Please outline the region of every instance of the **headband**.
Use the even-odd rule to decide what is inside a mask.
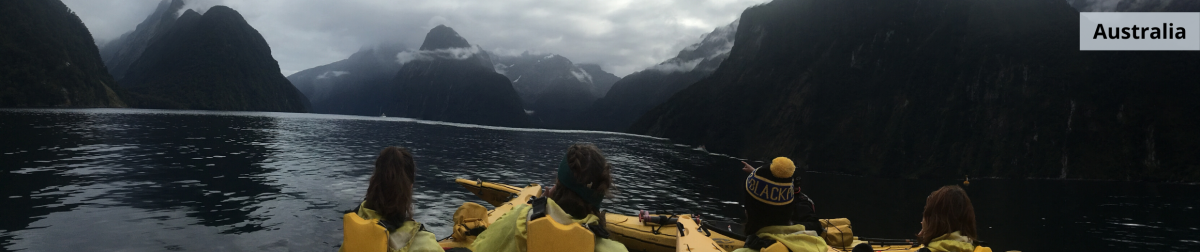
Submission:
[[[786,205],[791,203],[795,196],[792,190],[792,183],[785,183],[775,182],[757,175],[757,170],[746,178],[745,188],[748,193],[758,201],[772,205]]]
[[[564,157],[558,168],[558,175],[557,175],[559,183],[566,187],[577,194],[593,207],[593,210],[599,211],[603,197],[591,189],[578,183],[575,179],[572,170],[568,167],[567,159],[564,155]]]

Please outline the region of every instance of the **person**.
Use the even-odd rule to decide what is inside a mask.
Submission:
[[[815,212],[815,204],[807,195],[802,192],[799,184],[800,178],[799,172],[794,172],[792,177],[794,188],[795,199],[792,204],[794,211],[791,219],[793,224],[801,224],[805,226],[806,230],[816,231],[818,235],[822,235],[825,231],[820,221]],[[748,173],[753,173],[756,168],[742,160],[743,165],[742,170]]]
[[[590,144],[574,144],[569,147],[565,156],[558,166],[556,180],[547,197],[537,198],[530,202],[516,207],[498,219],[477,237],[471,247],[471,251],[508,252],[577,251],[622,252],[627,250],[623,244],[609,239],[603,212],[601,210],[603,197],[608,196],[613,187],[611,173],[612,169],[598,148]]]
[[[393,146],[383,149],[375,161],[373,174],[369,179],[369,183],[364,201],[353,211],[361,219],[373,220],[377,218],[379,224],[387,230],[387,251],[427,252],[432,251],[443,251],[434,234],[425,230],[423,225],[413,220],[413,191],[415,180],[415,166],[412,155],[408,149]],[[344,237],[343,245],[338,251],[347,251],[347,242],[358,242],[365,237]]]
[[[779,251],[812,252],[822,252],[827,251],[827,244],[815,231],[809,230],[802,224],[792,224],[792,216],[795,212],[796,207],[792,204],[796,199],[796,195],[793,191],[793,178],[796,168],[793,162],[785,157],[774,158],[768,167],[755,168],[745,180],[742,203],[746,216],[745,233],[747,237],[744,247],[733,251],[738,252],[762,251],[766,252]]]
[[[926,200],[921,223],[922,228],[917,235],[918,241],[926,247],[921,251],[944,252],[969,252],[975,250],[974,241],[978,239],[973,206],[965,190],[956,185],[948,185],[940,188],[929,195]]]

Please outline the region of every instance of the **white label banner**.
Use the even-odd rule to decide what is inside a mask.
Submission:
[[[1095,50],[1163,51],[1190,50],[1200,50],[1200,12],[1081,12],[1079,17],[1080,51]]]

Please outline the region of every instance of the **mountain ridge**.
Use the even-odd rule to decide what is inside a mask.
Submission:
[[[0,107],[126,107],[126,102],[118,95],[120,91],[113,78],[107,71],[91,34],[80,18],[59,0],[9,0],[0,6],[0,40]]]
[[[149,45],[138,60],[133,63],[121,82],[137,99],[136,107],[182,109],[270,111],[287,112],[308,112],[310,106],[307,99],[282,75],[266,41],[237,11],[225,6],[213,6],[202,15],[190,8],[178,17],[171,29]]]
[[[1079,52],[1076,23],[1078,12],[1062,0],[996,0],[800,1],[776,0],[743,12],[732,52],[716,72],[680,92],[639,119],[628,132],[668,138],[685,144],[704,145],[710,150],[753,159],[787,155],[809,170],[876,176],[954,178],[965,176],[984,177],[1103,179],[1179,181],[1200,181],[1200,151],[1193,147],[1200,135],[1190,130],[1200,126],[1193,114],[1200,114],[1195,83],[1199,58],[1195,52]]]
[[[488,54],[477,46],[472,46],[454,30],[442,24],[430,30],[420,51],[414,52],[402,53],[396,57],[404,59],[392,82],[395,88],[389,101],[384,105],[383,112],[390,115],[428,120],[512,127],[527,127],[531,124],[522,107],[520,99],[507,77],[496,72]]]

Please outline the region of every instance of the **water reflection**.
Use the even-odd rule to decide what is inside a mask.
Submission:
[[[385,145],[412,148],[417,164],[416,219],[440,236],[449,235],[452,211],[465,200],[484,203],[451,182],[455,178],[481,179],[512,184],[549,183],[569,143],[590,142],[602,148],[615,168],[616,196],[605,204],[610,211],[629,214],[645,209],[703,213],[711,218],[740,220],[741,165],[738,160],[710,154],[654,138],[604,133],[516,130],[422,122],[403,119],[299,114],[100,109],[96,110],[0,110],[0,130],[6,137],[0,147],[0,208],[0,245],[5,250],[56,251],[60,250],[133,251],[189,250],[333,250],[341,241],[341,213],[362,201],[375,156]],[[968,189],[976,207],[981,236],[999,251],[1148,249],[1153,250],[1193,250],[1200,246],[1200,197],[1194,194],[1198,186],[1116,182],[976,179]],[[800,185],[816,201],[820,218],[850,217],[857,236],[907,238],[917,232],[925,196],[938,187],[955,181],[884,179],[805,173]]]

